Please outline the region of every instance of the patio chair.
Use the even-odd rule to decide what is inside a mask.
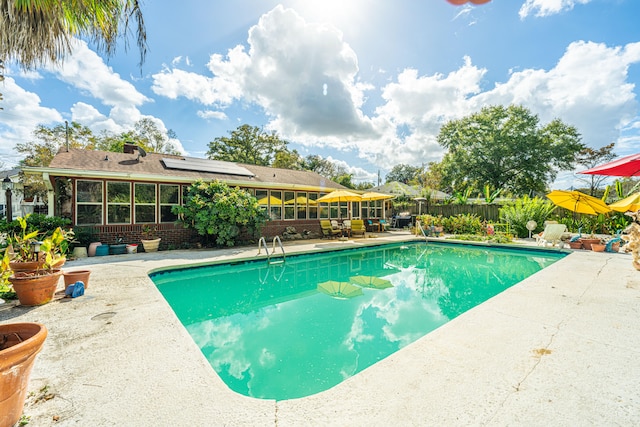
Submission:
[[[565,245],[562,242],[562,238],[567,234],[567,228],[565,224],[547,224],[543,232],[536,236],[537,244],[539,246],[541,245],[546,246],[550,243],[552,246],[556,246],[557,243],[561,249]]]
[[[382,231],[388,231],[391,227],[391,225],[384,219],[380,219],[379,222],[381,230]]]
[[[322,231],[324,237],[331,238],[335,237],[337,235],[342,235],[342,230],[338,228],[334,228],[329,220],[320,220],[320,224]]]
[[[355,237],[357,235],[362,235],[364,238],[366,235],[366,229],[363,220],[352,220],[351,225],[351,235]]]

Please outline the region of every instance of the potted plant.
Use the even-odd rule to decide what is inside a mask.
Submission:
[[[13,288],[16,293],[21,304],[27,306],[41,305],[47,303],[53,298],[61,273],[60,268],[65,259],[64,253],[68,245],[67,238],[73,234],[63,231],[60,226],[54,230],[53,234],[40,241],[36,240],[38,232],[26,233],[26,221],[20,217],[20,223],[24,233],[20,235],[15,235],[9,239],[9,244],[5,250],[1,265],[3,275],[10,274],[7,280],[11,283]],[[22,266],[18,263],[26,261],[35,263],[27,268],[21,270]]]
[[[153,252],[157,251],[161,240],[161,238],[157,236],[157,227],[152,227],[148,225],[144,225],[142,229],[142,233],[143,237],[141,240],[145,252]]]
[[[22,413],[30,375],[36,355],[40,352],[47,335],[47,330],[44,325],[37,323],[11,323],[0,325],[0,426],[11,426],[17,423]]]
[[[603,240],[598,239],[598,241],[596,242],[591,243],[591,250],[595,252],[604,252],[606,245],[601,241]]]

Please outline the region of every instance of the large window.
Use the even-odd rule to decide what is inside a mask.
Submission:
[[[324,203],[320,202],[318,206],[319,216],[320,219],[327,219],[330,217],[329,214],[329,205],[328,203]],[[324,193],[320,193],[320,197],[324,196],[326,194]]]
[[[306,192],[298,192],[296,200],[296,219],[301,220],[307,219],[307,205],[311,203],[308,201]]]
[[[296,203],[295,192],[291,191],[285,191],[284,194],[284,219],[291,220],[295,219],[295,213]]]
[[[107,182],[107,224],[127,224],[131,222],[131,184],[128,182]]]
[[[270,216],[272,220],[278,220],[282,219],[282,191],[270,191],[269,203],[270,209]]]
[[[97,181],[77,180],[76,183],[76,223],[79,225],[100,225],[103,221],[103,181]]]
[[[179,205],[179,193],[180,185],[170,185],[160,184],[160,222],[173,222],[177,220],[177,214],[174,214],[172,211],[173,206]]]
[[[318,204],[316,200],[318,199],[318,193],[309,193],[308,197],[309,203],[308,201],[309,206],[308,207],[308,218],[311,219],[318,219]]]
[[[140,183],[135,183],[135,223],[156,223],[156,184]]]

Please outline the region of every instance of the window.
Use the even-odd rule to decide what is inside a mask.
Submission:
[[[135,183],[134,189],[135,191],[135,223],[156,223],[156,184],[140,183]]]
[[[131,222],[131,184],[128,182],[107,182],[107,224],[122,224]]]
[[[282,191],[270,191],[269,206],[270,204],[270,216],[272,220],[278,220],[282,219]]]
[[[309,193],[308,200],[308,218],[311,219],[318,219],[318,204],[316,201],[318,198],[318,193]]]
[[[327,203],[323,203],[321,202],[318,207],[319,213],[319,218],[324,219],[328,219],[329,217],[329,204]],[[324,196],[327,193],[322,193],[321,192],[320,197]]]
[[[172,213],[172,208],[179,205],[179,185],[170,185],[160,184],[160,222],[173,222],[177,220],[177,214]]]
[[[285,213],[284,219],[291,220],[295,219],[295,207],[296,203],[295,194],[293,191],[284,191],[284,215]]]
[[[306,192],[298,192],[296,200],[296,218],[300,220],[307,219],[307,205],[311,203],[308,201]]]
[[[78,180],[76,183],[76,223],[79,225],[99,225],[103,223],[103,181],[94,181]]]

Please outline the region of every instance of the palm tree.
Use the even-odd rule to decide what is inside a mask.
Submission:
[[[135,0],[0,0],[0,61],[16,61],[23,69],[30,69],[47,62],[57,63],[62,61],[65,55],[72,51],[72,37],[87,38],[97,46],[98,50],[109,56],[114,53],[118,36],[128,36],[130,22],[134,20],[137,27],[137,42],[140,52],[140,66],[144,62],[146,51],[146,32],[139,1]]]

